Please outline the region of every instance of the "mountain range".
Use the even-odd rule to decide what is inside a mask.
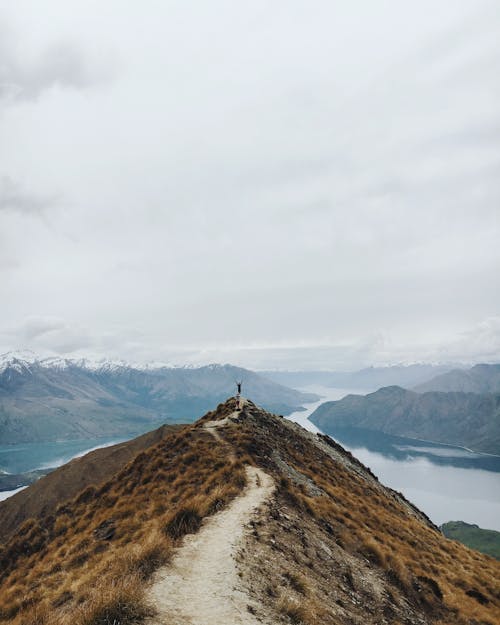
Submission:
[[[459,392],[483,394],[486,393],[493,393],[500,394],[500,364],[478,364],[469,369],[455,369],[437,376],[426,382],[417,385],[413,388],[418,392],[438,391],[445,392]]]
[[[299,388],[311,385],[319,385],[344,389],[367,390],[375,390],[383,386],[396,385],[406,388],[411,388],[418,384],[422,384],[441,374],[451,371],[452,366],[427,364],[413,364],[411,365],[398,365],[382,367],[370,367],[350,372],[324,371],[265,371],[261,373],[273,381],[293,387]]]
[[[152,433],[151,438],[110,461],[109,454],[119,454],[120,447],[92,453],[61,468],[0,505],[0,514],[16,520],[4,534],[0,552],[0,622],[12,625],[64,625],[192,623],[196,625],[355,625],[361,623],[368,625],[495,625],[500,608],[499,585],[500,563],[445,537],[434,524],[399,493],[383,486],[367,468],[326,435],[316,435],[247,401],[239,408],[231,398],[193,424]],[[36,502],[51,496],[50,506],[43,508]]]
[[[191,420],[232,393],[237,380],[242,380],[244,393],[249,393],[266,408],[284,414],[300,409],[303,403],[316,400],[320,397],[287,388],[251,371],[229,365],[212,365],[196,368],[150,366],[142,368],[124,363],[78,361],[66,359],[38,359],[35,355],[10,353],[0,357],[0,444],[93,438],[105,436],[131,437],[161,424]]]
[[[434,391],[419,393],[396,386],[382,388],[365,396],[359,395],[349,395],[338,401],[325,402],[316,409],[309,418],[315,424],[324,431],[334,436],[342,429],[354,428],[466,447],[477,451],[500,455],[500,393],[487,393],[481,394],[457,391],[450,392]]]

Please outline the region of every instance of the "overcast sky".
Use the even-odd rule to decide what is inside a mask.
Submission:
[[[0,351],[29,347],[39,353],[182,362],[224,361],[255,367],[351,369],[371,364],[428,360],[476,362],[500,359],[500,2],[477,0],[365,0],[139,1],[0,0]]]

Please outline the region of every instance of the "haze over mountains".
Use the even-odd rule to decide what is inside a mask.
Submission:
[[[455,391],[470,393],[500,393],[500,364],[478,364],[469,369],[455,369],[433,378],[430,380],[417,385],[414,390],[419,392],[434,391],[440,391],[444,392]]]
[[[129,436],[143,432],[165,422],[189,421],[233,392],[236,380],[244,380],[245,390],[270,410],[285,414],[301,408],[303,403],[317,399],[315,395],[302,393],[278,384],[250,371],[229,365],[212,365],[198,368],[146,367],[142,369],[123,363],[90,363],[84,360],[40,359],[33,354],[5,354],[0,361],[0,443],[11,443],[90,438],[105,436]]]
[[[261,372],[268,378],[285,385],[295,387],[301,387],[316,384],[338,388],[353,389],[375,390],[383,386],[396,385],[406,388],[411,388],[415,385],[425,383],[440,374],[448,372],[454,366],[450,365],[421,364],[397,365],[381,367],[370,367],[350,372],[324,371],[265,371]]]

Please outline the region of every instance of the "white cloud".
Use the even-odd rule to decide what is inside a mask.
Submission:
[[[69,42],[58,42],[47,45],[33,53],[29,53],[16,33],[9,28],[6,23],[0,22],[0,56],[2,60],[0,67],[0,99],[9,102],[37,100],[41,94],[55,87],[75,89],[83,89],[96,84],[109,77],[109,72],[99,71],[89,63],[88,56],[76,44]]]
[[[56,197],[42,197],[28,192],[18,183],[17,183],[8,176],[0,176],[0,211],[8,211],[28,215],[39,215],[45,212],[49,207],[54,205],[58,201]]]
[[[147,8],[111,1],[103,12],[101,3],[21,0],[4,8],[4,17],[22,44],[4,43],[7,73],[17,85],[0,114],[0,171],[4,171],[0,253],[0,327],[12,327],[26,315],[63,318],[68,329],[45,333],[46,349],[85,349],[140,358],[163,358],[166,352],[188,359],[205,353],[255,358],[251,345],[263,345],[262,359],[346,364],[432,357],[462,331],[500,311],[500,292],[496,287],[500,266],[498,99],[500,12],[497,3],[485,1],[404,4],[395,1],[351,3],[287,3],[172,2]],[[104,90],[92,88],[109,65],[109,57],[120,58],[120,71]],[[458,346],[449,358],[474,357],[473,348]],[[51,199],[50,220],[22,218],[48,209]],[[468,342],[486,355],[483,344]]]

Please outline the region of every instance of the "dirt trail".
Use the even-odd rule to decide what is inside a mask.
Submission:
[[[242,542],[245,526],[256,511],[271,495],[274,489],[273,479],[259,468],[248,466],[246,470],[248,484],[244,491],[226,509],[207,519],[197,534],[187,536],[168,567],[161,568],[155,576],[150,597],[159,615],[149,621],[149,625],[256,625],[262,623],[247,610],[254,603],[241,586],[236,567],[235,556]],[[218,439],[218,432],[213,428],[214,437]],[[206,428],[212,430],[212,423]]]

